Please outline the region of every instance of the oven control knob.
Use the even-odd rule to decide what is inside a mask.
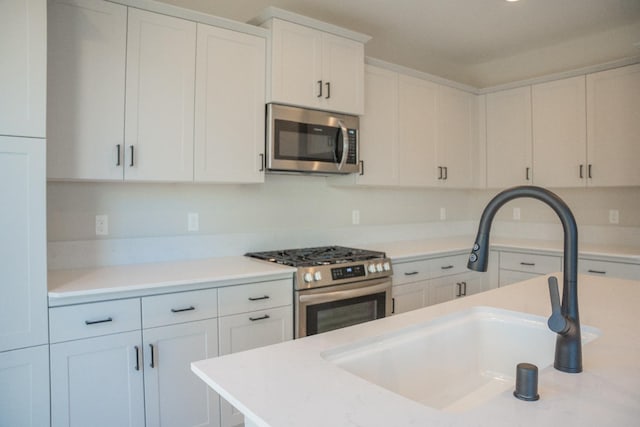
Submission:
[[[376,268],[375,264],[372,263],[368,265],[368,270],[370,273],[374,273],[376,272]]]
[[[304,281],[308,283],[313,281],[313,276],[312,274],[308,272],[309,273],[305,273],[303,277]]]
[[[383,267],[381,263],[377,263],[376,266],[376,268],[377,272],[381,272],[383,271]]]
[[[316,281],[320,281],[322,279],[322,275],[320,271],[316,271],[314,274],[314,278]]]
[[[391,269],[390,263],[389,262],[385,262],[383,265],[384,272],[385,271],[390,271]]]

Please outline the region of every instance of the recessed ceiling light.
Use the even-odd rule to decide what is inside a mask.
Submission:
[[[516,2],[520,0],[518,0],[505,0],[508,2]]]

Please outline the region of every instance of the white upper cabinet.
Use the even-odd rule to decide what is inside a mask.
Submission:
[[[46,2],[42,0],[2,0],[0,4],[0,26],[2,33],[0,40],[0,57],[2,61],[0,68],[0,135],[39,137],[45,137],[46,50]]]
[[[367,65],[365,69],[365,109],[366,113],[360,117],[359,150],[362,167],[361,174],[356,176],[356,183],[364,185],[393,185],[398,183],[398,73],[373,66]]]
[[[8,350],[44,344],[48,341],[47,295],[46,276],[45,179],[44,175],[45,159],[45,141],[38,139],[7,137],[0,137],[0,170],[2,174],[0,185],[3,207],[0,211],[0,249],[0,352]]]
[[[268,24],[272,31],[271,64],[271,85],[267,101],[359,115],[363,113],[364,107],[364,47],[363,43],[334,35],[312,28],[275,18]]]
[[[190,21],[130,8],[128,14],[127,53],[125,111],[125,147],[124,154],[125,174],[126,180],[149,181],[193,181],[193,148],[196,24]]]
[[[587,75],[587,125],[588,157],[591,168],[588,172],[589,184],[595,186],[640,186],[640,144],[638,140],[640,133],[640,64],[634,65]]]
[[[263,38],[198,23],[196,75],[195,140],[195,182],[263,182],[264,143],[265,133],[265,78],[266,42]]]
[[[530,86],[486,94],[487,170],[487,187],[492,188],[504,188],[516,185],[531,184],[533,179],[532,166],[532,130],[531,107],[531,90]]]
[[[405,186],[428,186],[433,184],[437,178],[436,145],[436,127],[437,123],[436,106],[438,87],[435,83],[405,75],[399,75],[398,104],[398,123],[399,135],[398,140],[399,184]]]
[[[100,0],[50,0],[48,12],[48,108],[47,121],[48,135],[47,176],[52,179],[80,179],[123,180],[122,156],[124,139],[125,55],[126,51],[127,7]]]
[[[587,163],[586,130],[585,75],[571,78],[549,82],[532,86],[533,160],[534,181],[536,185],[548,187],[576,187],[585,185],[589,167]]]
[[[445,86],[439,85],[437,99],[437,140],[436,151],[438,182],[448,187],[457,188],[471,188],[473,184],[473,166],[475,121],[476,111],[475,95],[463,91]]]

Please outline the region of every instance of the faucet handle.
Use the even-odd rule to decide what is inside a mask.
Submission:
[[[547,322],[550,329],[554,332],[561,334],[567,333],[570,327],[569,323],[566,319],[561,310],[561,305],[557,280],[556,276],[550,276],[548,279],[548,285],[552,309],[552,313]]]

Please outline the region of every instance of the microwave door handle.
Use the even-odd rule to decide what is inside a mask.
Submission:
[[[338,166],[338,170],[341,170],[344,166],[347,160],[348,156],[349,142],[348,138],[347,129],[344,124],[341,120],[337,120],[340,127],[342,135],[343,144],[342,157],[339,165]]]

